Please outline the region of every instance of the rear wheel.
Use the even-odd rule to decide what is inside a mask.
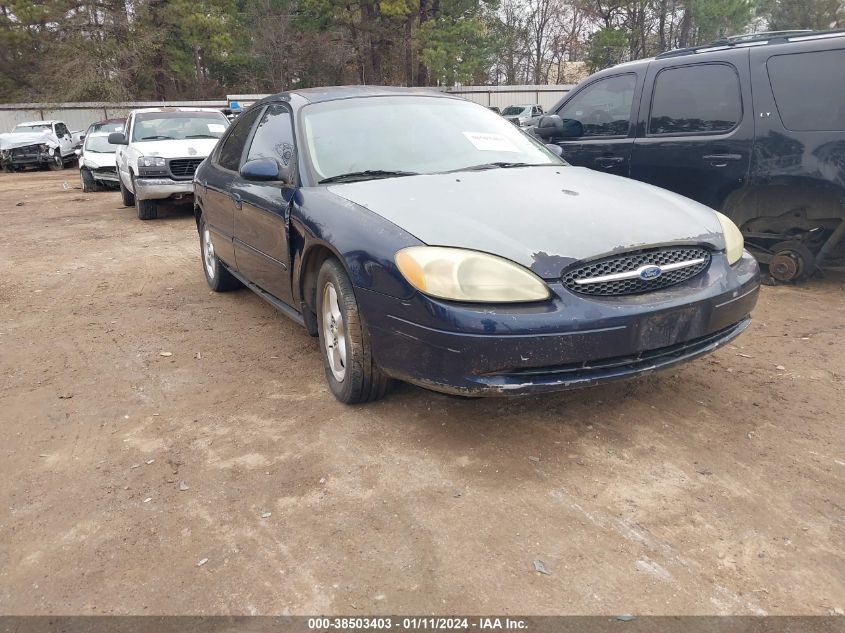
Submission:
[[[118,175],[119,179],[119,186],[122,199],[122,202],[125,207],[131,207],[135,205],[135,198],[134,194],[127,189]]]
[[[318,275],[317,301],[318,334],[328,383],[333,394],[343,403],[354,404],[380,399],[388,392],[391,382],[375,364],[367,332],[359,311],[352,285],[344,269],[336,259],[330,258],[324,262]]]
[[[82,168],[80,171],[80,178],[83,192],[95,192],[98,190],[98,186],[92,174],[88,169]]]
[[[215,254],[210,232],[206,225],[204,220],[200,218],[199,230],[203,268],[206,280],[210,288],[216,292],[223,292],[235,289],[241,286],[240,282],[236,279],[220,261]]]
[[[61,153],[57,153],[49,159],[48,166],[49,170],[54,171],[63,170],[65,166],[62,158],[60,154]]]

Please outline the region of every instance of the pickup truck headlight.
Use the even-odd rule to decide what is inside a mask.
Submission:
[[[138,176],[161,176],[166,175],[166,162],[165,158],[157,156],[140,156],[138,159]]]
[[[726,244],[726,254],[729,264],[732,265],[739,261],[742,256],[744,247],[744,239],[740,230],[728,217],[718,212],[715,212],[721,224]]]
[[[512,262],[496,256],[475,251],[453,248],[420,246],[403,249],[396,253],[395,261],[400,272],[413,287],[425,294],[435,297],[454,301],[500,303],[541,301],[550,297],[550,291],[544,282],[528,270]]]

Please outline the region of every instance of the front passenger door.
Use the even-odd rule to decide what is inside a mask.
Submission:
[[[632,112],[638,85],[638,76],[633,72],[601,78],[587,85],[566,101],[556,112],[561,118],[579,122],[582,132],[580,137],[555,141],[563,149],[563,157],[568,163],[622,176],[628,176],[633,142]]]
[[[262,182],[250,182],[238,176],[233,184],[233,192],[240,198],[240,207],[234,213],[235,253],[239,270],[254,283],[266,291],[290,305],[293,301],[292,296],[289,243],[289,226],[290,210],[295,187],[278,181]],[[294,158],[294,135],[290,110],[284,104],[273,104],[268,106],[256,129],[243,162],[263,158],[272,158],[281,166],[287,167]]]

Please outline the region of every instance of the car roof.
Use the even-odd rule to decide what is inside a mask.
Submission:
[[[52,124],[60,122],[56,120],[42,120],[38,121],[34,121],[24,122],[16,124],[16,126],[30,126],[39,125]]]
[[[391,96],[421,96],[447,98],[460,98],[433,89],[379,86],[359,86],[332,86],[292,90],[272,95],[259,102],[285,100],[295,95],[310,103],[315,103],[342,99],[366,97]]]
[[[92,123],[91,126],[96,125],[101,125],[111,123],[125,123],[126,119],[124,118],[108,118],[110,119],[105,119],[98,121]]]

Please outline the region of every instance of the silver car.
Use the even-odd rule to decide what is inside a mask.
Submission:
[[[539,118],[544,114],[543,108],[537,103],[532,105],[513,105],[509,106],[502,111],[502,116],[512,123],[520,127],[530,127],[535,125],[539,122]]]

